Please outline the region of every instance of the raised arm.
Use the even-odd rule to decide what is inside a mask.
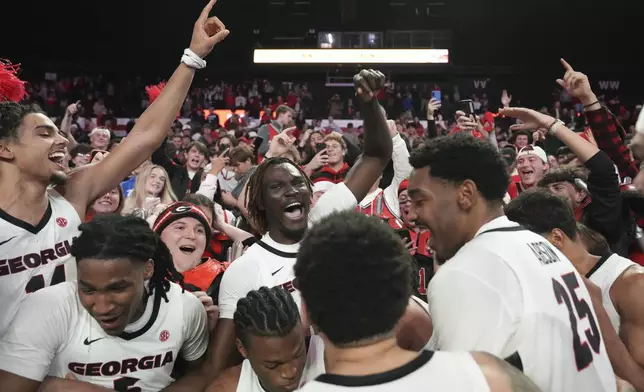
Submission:
[[[194,76],[195,68],[206,65],[202,59],[210,53],[215,45],[226,37],[230,33],[218,18],[208,16],[217,0],[211,0],[203,10],[194,27],[190,45],[191,55],[184,55],[182,62],[176,70],[159,96],[141,116],[124,142],[109,156],[98,164],[86,166],[70,174],[70,179],[64,191],[66,196],[79,212],[84,213],[87,204],[115,187],[154,152],[167,135],[167,131],[184,101]],[[189,56],[199,57],[198,59]]]
[[[384,111],[378,102],[376,96],[377,92],[384,87],[385,78],[383,74],[375,70],[363,70],[358,74],[354,76],[354,82],[358,99],[361,105],[361,111],[364,121],[364,130],[363,152],[345,178],[344,183],[359,202],[364,198],[383,171],[392,155],[392,142]]]

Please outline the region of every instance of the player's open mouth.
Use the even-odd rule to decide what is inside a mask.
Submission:
[[[119,324],[118,321],[120,317],[121,316],[117,316],[113,317],[103,318],[98,318],[96,319],[100,326],[105,330],[112,330],[118,328]]]
[[[62,167],[64,167],[65,157],[65,153],[63,152],[55,152],[48,155],[49,160],[57,164]]]
[[[293,202],[288,205],[284,208],[284,214],[288,219],[295,220],[302,218],[304,215],[304,209],[302,203],[297,202]]]
[[[179,250],[183,253],[188,255],[192,255],[196,249],[196,247],[188,245],[183,245],[185,246],[179,246]]]

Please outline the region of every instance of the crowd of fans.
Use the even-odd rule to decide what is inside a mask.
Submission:
[[[377,70],[364,70],[355,76],[351,98],[332,94],[324,116],[317,114],[315,94],[307,84],[255,81],[239,85],[213,84],[190,89],[195,71],[206,66],[204,59],[229,32],[217,17],[208,17],[213,0],[199,18],[181,64],[167,83],[146,87],[136,80],[121,87],[93,77],[57,78],[27,84],[25,92],[11,65],[0,70],[0,137],[0,390],[4,392],[263,391],[332,391],[355,387],[374,392],[418,388],[458,391],[644,391],[644,324],[641,307],[644,265],[644,179],[637,162],[644,157],[644,117],[613,99],[604,102],[592,90],[588,78],[561,59],[564,71],[554,103],[534,110],[515,106],[512,94],[455,97],[434,87],[397,87]],[[247,115],[218,118],[214,109],[244,109]],[[144,111],[121,130],[117,115]]]

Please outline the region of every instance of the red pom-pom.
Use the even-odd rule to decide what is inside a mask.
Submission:
[[[149,98],[150,103],[153,103],[158,97],[161,93],[161,91],[165,88],[166,84],[166,82],[160,82],[159,84],[155,85],[146,86],[146,92]]]
[[[0,101],[8,101],[19,102],[26,96],[25,83],[17,77],[17,74],[20,69],[20,65],[11,63],[7,60],[0,59]]]

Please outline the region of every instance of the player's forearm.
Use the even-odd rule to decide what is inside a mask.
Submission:
[[[140,152],[141,159],[145,159],[152,154],[166,137],[168,133],[169,128],[175,119],[185,99],[193,80],[195,70],[181,63],[172,76],[159,96],[141,116],[128,136],[128,141],[136,139],[137,143],[142,150]]]
[[[363,156],[379,158],[383,162],[383,166],[387,164],[392,155],[392,151],[393,147],[388,125],[384,114],[376,98],[375,97],[368,102],[361,105],[362,111],[361,111],[364,121]]]
[[[568,146],[575,155],[583,162],[585,162],[595,155],[599,151],[598,147],[589,142],[565,126],[561,125],[557,129],[555,136],[563,143]]]
[[[79,381],[52,377],[47,377],[41,384],[41,385],[37,392],[115,392],[112,390],[96,385]]]

